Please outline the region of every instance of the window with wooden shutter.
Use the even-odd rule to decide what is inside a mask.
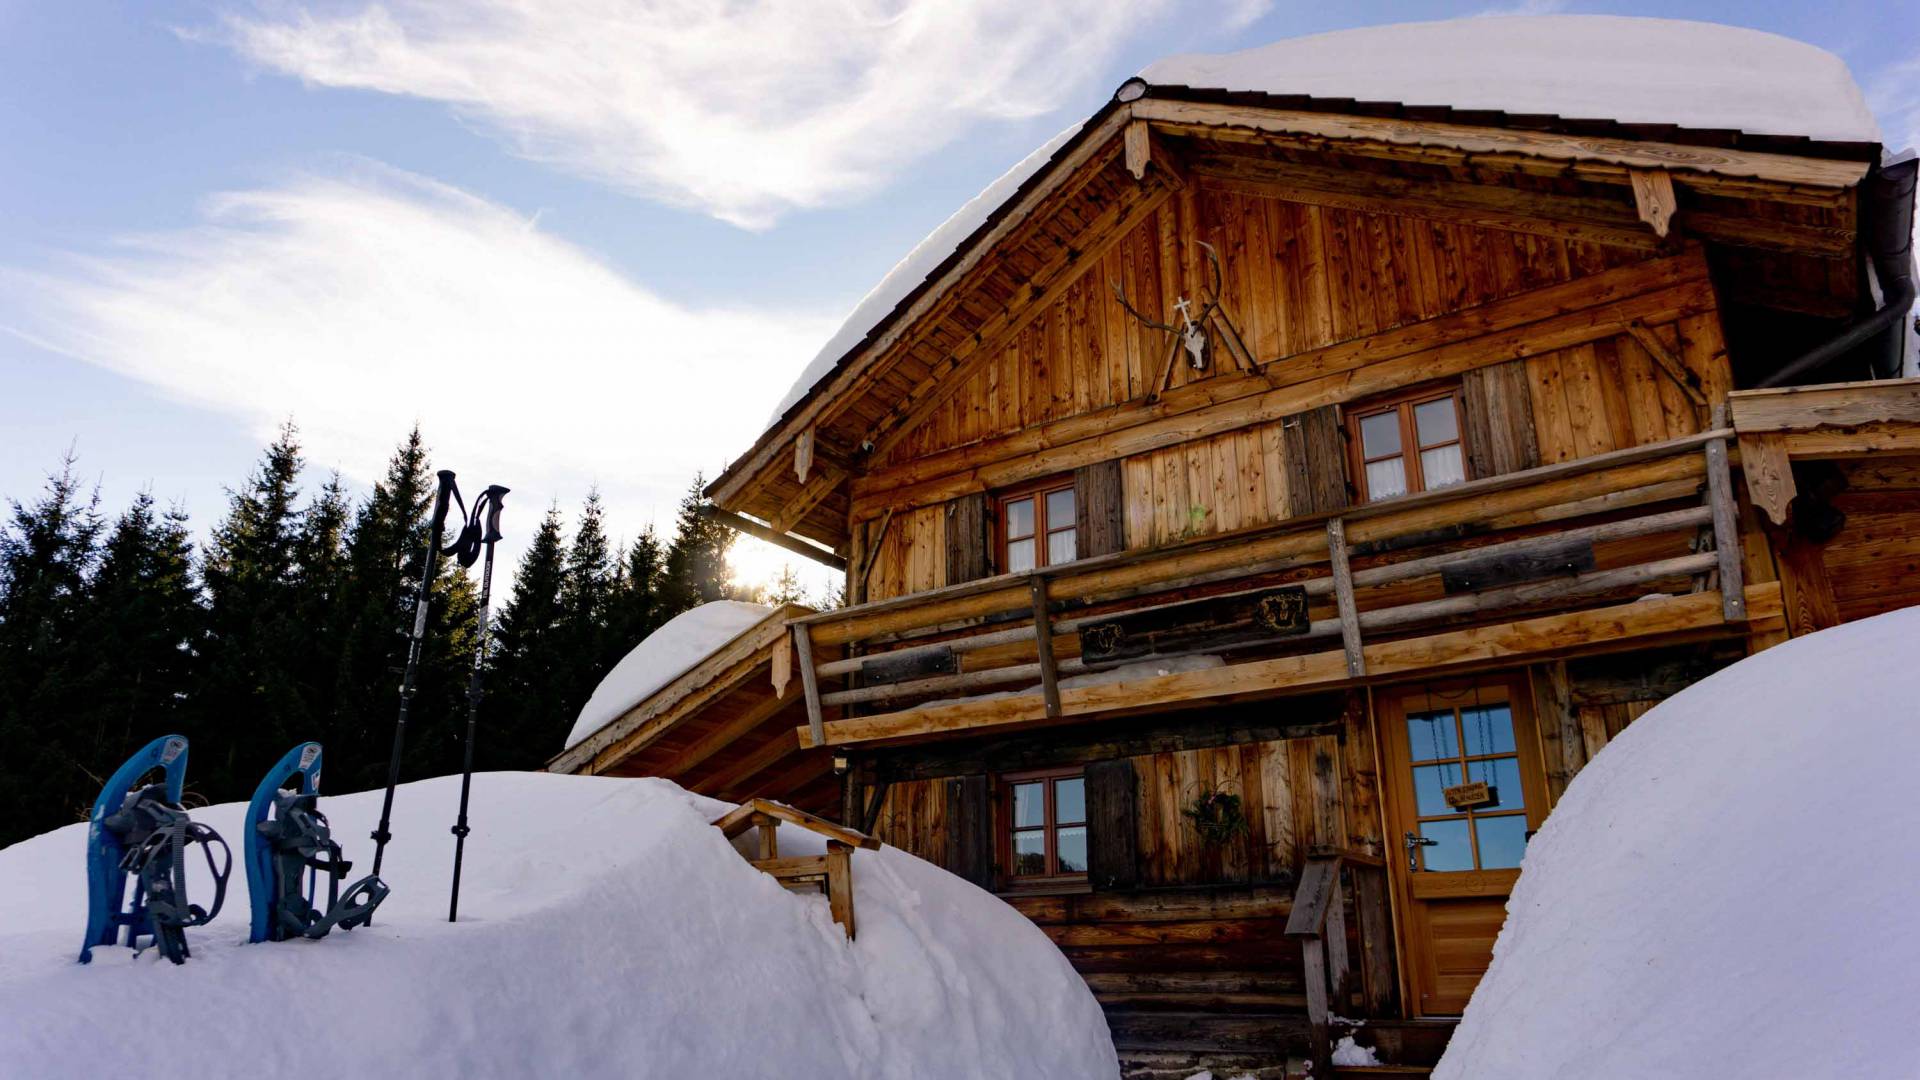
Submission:
[[[1291,515],[1305,515],[1343,509],[1351,503],[1346,471],[1347,451],[1337,406],[1330,405],[1282,418],[1281,427],[1284,463],[1287,470]]]
[[[1459,386],[1451,385],[1440,388],[1431,387],[1361,403],[1348,410],[1348,432],[1353,462],[1353,476],[1361,502],[1374,501],[1449,486],[1468,479]]]
[[[1001,573],[1021,573],[1041,567],[1068,563],[1079,557],[1078,522],[1076,488],[1072,477],[1056,477],[998,493],[995,498],[998,568]]]
[[[1088,812],[1086,781],[1081,768],[1068,768],[1009,774],[1001,777],[1003,820],[1005,882],[1010,889],[1085,882],[1088,865]]]

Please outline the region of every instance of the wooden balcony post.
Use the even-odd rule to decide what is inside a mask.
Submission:
[[[1061,713],[1056,661],[1054,657],[1048,595],[1047,578],[1036,574],[1030,580],[1032,615],[1046,716],[1050,719],[1058,718]]]
[[[812,742],[815,747],[825,745],[825,739],[817,671],[813,656],[810,627],[802,623],[791,624],[796,655],[800,668]]]
[[[1710,504],[1712,514],[1719,583],[1723,604],[1723,617],[1730,622],[1744,621],[1748,618],[1745,606],[1741,543],[1738,531],[1734,494],[1730,477],[1726,441],[1723,437],[1707,441],[1705,452]],[[1717,430],[1725,426],[1726,406],[1720,403],[1713,410],[1712,426]]]
[[[1354,599],[1352,577],[1349,566],[1343,518],[1336,517],[1328,521],[1326,528],[1330,562],[1348,673],[1349,677],[1357,678],[1365,675],[1365,663],[1356,604]]]

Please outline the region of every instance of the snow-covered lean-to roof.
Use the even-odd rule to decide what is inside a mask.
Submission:
[[[1909,608],[1790,640],[1706,678],[1636,719],[1579,773],[1527,851],[1489,971],[1474,994],[1433,1080],[1610,1080],[1622,1077],[1911,1077],[1920,1063],[1908,1035],[1920,962],[1919,861],[1913,857],[1913,762],[1920,757],[1920,664],[1920,608]]]
[[[1878,127],[1844,61],[1827,51],[1786,37],[1738,27],[1658,18],[1568,15],[1471,18],[1340,31],[1298,38],[1229,54],[1175,56],[1148,66],[1139,76],[1150,88],[1339,99],[1576,120],[1604,120],[1849,143],[1878,143]],[[794,382],[769,419],[769,430],[830,375],[1085,126],[1075,124],[1023,159],[928,235],[869,292]]]
[[[680,614],[641,641],[603,678],[581,711],[562,749],[569,749],[650,696],[769,615],[774,609],[758,604],[735,601],[713,601]]]

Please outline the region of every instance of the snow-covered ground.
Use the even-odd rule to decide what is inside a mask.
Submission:
[[[1583,770],[1529,848],[1490,970],[1471,1003],[1434,1080],[1611,1080],[1622,1077],[1764,1077],[1797,1078],[1920,1077],[1912,1029],[1920,980],[1920,662],[1920,607],[1794,639],[1714,675],[1641,716]]]
[[[477,776],[459,924],[445,922],[457,777],[421,781],[399,789],[385,875],[395,889],[371,927],[317,941],[247,945],[247,890],[237,866],[227,908],[212,925],[188,932],[194,956],[181,968],[119,947],[97,949],[91,966],[75,963],[84,925],[83,825],[73,825],[0,850],[0,1075],[12,1080],[45,1077],[525,1077],[794,1078],[1115,1077],[1118,1067],[1104,1017],[1085,985],[1037,928],[991,895],[895,848],[854,853],[857,942],[848,943],[820,897],[793,895],[747,864],[707,822],[727,807],[662,781],[496,772]],[[322,798],[348,856],[367,866],[380,792]],[[242,806],[231,803],[195,813],[239,849]],[[782,853],[819,851],[818,837],[783,827]],[[195,881],[196,902],[211,895]]]

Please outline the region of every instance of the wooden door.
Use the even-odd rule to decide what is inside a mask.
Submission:
[[[1413,1013],[1424,1016],[1460,1015],[1488,964],[1526,843],[1546,814],[1545,785],[1534,721],[1526,707],[1525,676],[1503,676],[1377,695],[1385,762],[1393,877],[1403,913],[1401,935]]]

